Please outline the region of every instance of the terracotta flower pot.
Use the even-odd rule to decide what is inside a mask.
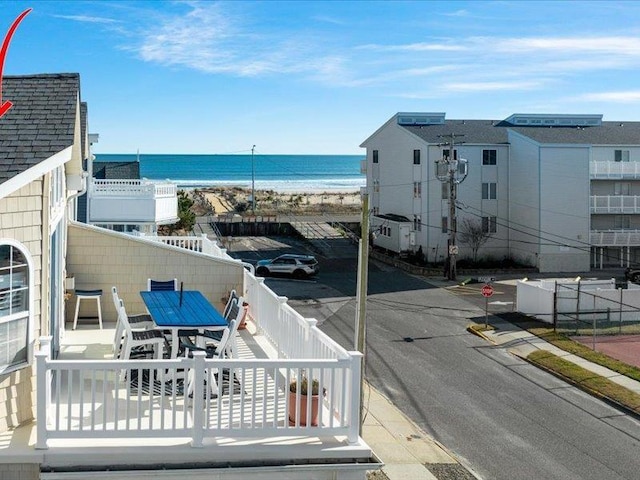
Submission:
[[[289,391],[288,393],[289,411],[289,423],[291,426],[296,425],[296,417],[298,409],[300,410],[300,426],[307,426],[307,395],[300,395],[296,403],[297,393]],[[318,416],[320,395],[311,395],[311,426],[318,426]]]

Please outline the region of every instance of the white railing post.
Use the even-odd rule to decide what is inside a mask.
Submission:
[[[193,386],[192,419],[193,423],[192,428],[192,438],[191,447],[203,448],[204,412],[204,402],[205,364],[206,356],[205,352],[197,351],[193,353],[194,366],[192,370]]]
[[[35,447],[37,449],[47,449],[47,434],[48,414],[50,410],[50,384],[50,375],[47,369],[47,362],[50,358],[52,336],[43,337],[39,338],[40,344],[39,352],[35,353],[36,365],[37,398],[36,405],[37,437]]]
[[[316,355],[318,353],[314,348],[317,344],[311,340],[311,332],[313,331],[313,327],[317,327],[317,319],[313,318],[305,318],[306,322],[306,326],[305,337],[303,346],[301,346],[302,350],[307,352],[307,355],[309,355],[313,358],[317,358]]]
[[[361,424],[363,417],[363,397],[362,392],[364,381],[362,377],[362,364],[364,360],[363,353],[356,351],[350,351],[349,353],[351,364],[351,382],[350,409],[349,416],[350,422],[348,436],[348,440],[351,445],[357,443],[360,436],[361,428]]]
[[[284,307],[287,303],[288,297],[284,296],[277,296],[278,306],[278,314],[277,316],[278,320],[277,324],[278,334],[277,339],[278,337],[277,345],[275,345],[277,349],[278,354],[278,358],[283,358],[282,354],[284,353],[281,346],[281,340],[288,337],[288,335],[283,335],[283,329],[289,330],[292,327],[288,324],[289,323],[285,324],[284,311]],[[285,358],[289,357],[289,355],[285,355]]]

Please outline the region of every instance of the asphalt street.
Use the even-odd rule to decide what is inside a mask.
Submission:
[[[429,434],[457,455],[461,462],[485,479],[507,480],[518,479],[637,479],[640,471],[640,422],[520,360],[506,351],[466,332],[469,321],[484,321],[484,303],[481,296],[465,295],[465,290],[438,288],[419,278],[408,275],[390,266],[372,262],[370,266],[367,308],[367,334],[366,375],[369,381]],[[318,319],[322,329],[346,348],[353,349],[355,316],[356,259],[333,261],[319,257],[322,270],[317,279],[303,282],[284,279],[268,279],[267,283],[277,294],[288,296],[292,305],[305,316]],[[294,251],[299,245],[289,245],[287,251]]]

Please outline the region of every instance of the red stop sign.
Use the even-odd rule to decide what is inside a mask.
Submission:
[[[484,284],[481,290],[481,292],[484,297],[489,297],[493,295],[494,291],[493,287],[489,284]]]

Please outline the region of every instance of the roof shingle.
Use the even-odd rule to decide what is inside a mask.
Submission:
[[[0,119],[0,184],[4,182],[52,156],[73,144],[76,115],[76,104],[78,100],[80,83],[79,74],[73,73],[45,74],[18,76],[4,76],[2,84],[3,101],[10,100],[14,105]]]

